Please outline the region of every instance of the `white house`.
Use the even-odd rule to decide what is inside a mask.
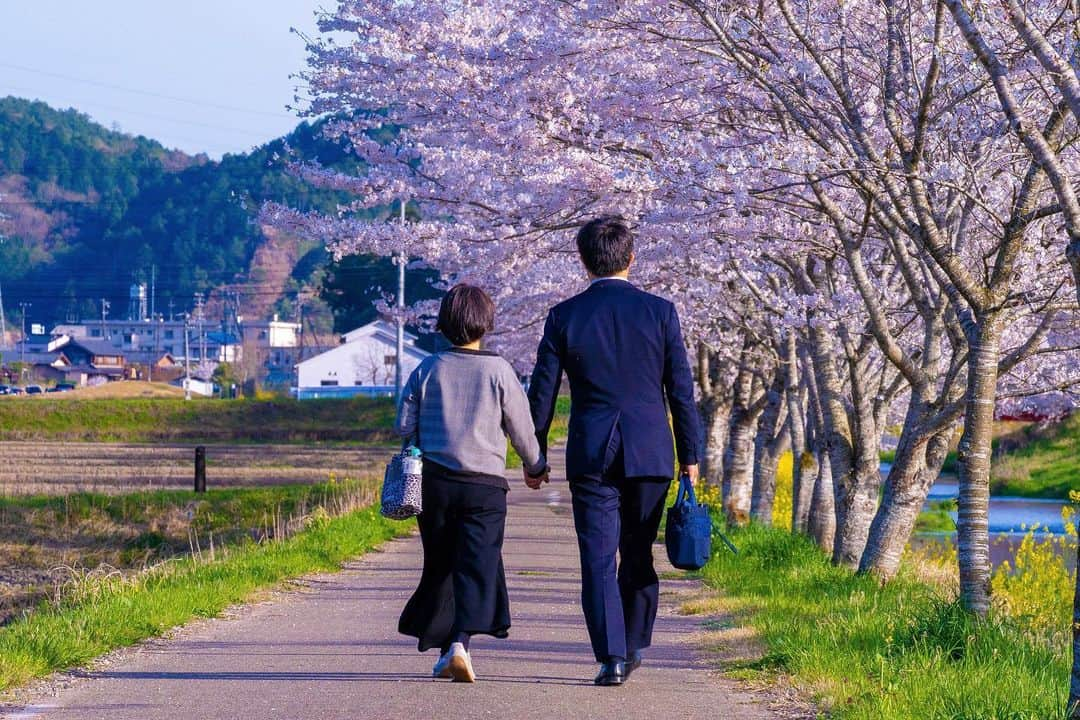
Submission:
[[[341,345],[305,360],[297,364],[297,397],[304,399],[323,397],[345,397],[363,394],[375,395],[393,392],[395,381],[396,351],[396,327],[386,321],[379,320],[343,335]],[[406,378],[429,353],[416,346],[417,336],[405,332],[403,374]]]

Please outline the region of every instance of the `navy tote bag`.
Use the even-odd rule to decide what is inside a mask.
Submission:
[[[680,476],[679,488],[674,505],[667,510],[667,519],[665,533],[665,542],[669,560],[674,567],[684,570],[699,570],[706,564],[711,556],[712,522],[708,506],[697,503],[692,484],[688,475]]]

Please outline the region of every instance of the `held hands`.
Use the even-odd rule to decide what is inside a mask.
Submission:
[[[696,484],[699,478],[699,466],[696,464],[684,465],[680,465],[680,475],[688,475],[691,483]]]
[[[523,475],[525,483],[530,489],[537,490],[545,483],[550,482],[549,473],[550,475],[550,467],[545,467],[543,471],[539,476],[533,477],[529,475],[527,470],[523,469]]]

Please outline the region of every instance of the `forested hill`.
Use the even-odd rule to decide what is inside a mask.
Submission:
[[[111,302],[110,317],[126,317],[130,284],[156,279],[156,311],[164,313],[189,309],[196,292],[214,299],[227,283],[237,290],[242,310],[252,314],[291,312],[290,298],[304,284],[316,292],[328,259],[321,247],[281,237],[254,221],[264,200],[284,202],[298,208],[332,210],[343,198],[332,193],[314,190],[285,173],[283,162],[288,149],[300,157],[355,171],[356,160],[318,135],[319,127],[303,122],[290,134],[244,154],[226,155],[220,162],[167,149],[155,141],[106,129],[75,110],[58,111],[43,103],[9,97],[0,99],[0,282],[9,321],[18,303],[29,302],[28,320],[46,323],[68,319],[101,317],[101,299]],[[372,278],[381,264],[370,261]]]

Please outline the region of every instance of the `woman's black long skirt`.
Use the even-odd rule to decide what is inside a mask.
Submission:
[[[506,515],[506,490],[499,487],[447,479],[437,471],[430,471],[425,467],[422,490],[424,509],[418,519],[424,553],[424,566],[419,586],[407,604],[399,620],[399,632],[417,638],[419,651],[441,647],[459,633],[486,634],[505,639],[511,626],[508,596],[501,553]]]

